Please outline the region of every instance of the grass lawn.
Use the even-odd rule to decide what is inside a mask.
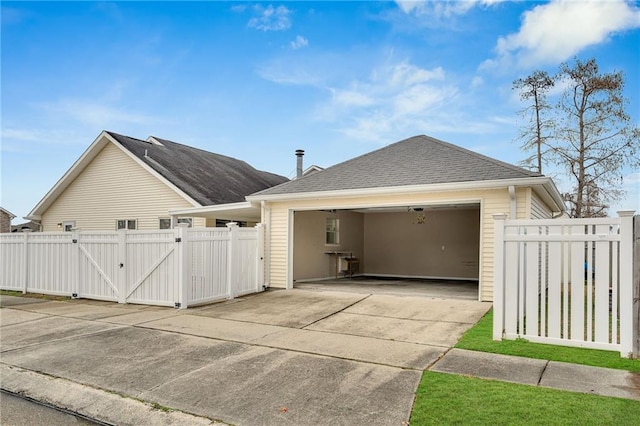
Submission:
[[[423,376],[419,387],[410,422],[411,425],[474,424],[510,425],[525,424],[555,425],[559,424],[594,425],[636,425],[640,416],[640,402],[636,401],[585,394],[568,392],[544,388],[426,371]]]
[[[29,298],[50,300],[63,301],[67,301],[74,300],[70,297],[66,296],[60,296],[50,295],[35,293],[23,293],[20,291],[4,290],[0,290],[0,295],[14,296],[19,297],[25,297]]]
[[[598,350],[532,343],[523,339],[496,341],[492,341],[493,313],[491,309],[476,325],[466,332],[456,346],[458,348],[486,352],[563,362],[618,369],[636,372],[640,372],[640,360],[634,360],[620,357],[620,352]]]

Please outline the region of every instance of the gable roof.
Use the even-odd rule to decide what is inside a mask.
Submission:
[[[258,170],[243,161],[151,136],[146,141],[107,131],[103,131],[72,166],[25,218],[32,220],[39,220],[41,216],[49,207],[82,172],[108,143],[112,143],[195,207],[209,205],[245,201],[245,196],[288,181],[285,177]]]
[[[246,162],[226,156],[213,153],[157,137],[151,137],[145,141],[121,135],[111,132],[106,132],[142,162],[150,167],[177,187],[202,206],[228,203],[241,202],[245,200],[245,196],[288,181],[286,177],[255,169]]]
[[[0,206],[0,210],[12,219],[16,217],[16,215],[7,210]]]
[[[424,185],[531,178],[541,175],[428,136],[422,135],[409,138],[306,176],[251,195],[254,197],[313,192]]]

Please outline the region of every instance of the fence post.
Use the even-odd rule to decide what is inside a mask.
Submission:
[[[260,223],[255,225],[257,236],[256,245],[257,243],[256,258],[256,265],[257,269],[256,274],[256,291],[264,290],[264,273],[265,269],[264,264],[265,263],[264,256],[264,230],[265,232],[264,224]]]
[[[188,237],[189,237],[188,231],[189,223],[179,223],[175,231],[177,236],[175,240],[178,263],[178,283],[179,299],[175,306],[180,309],[185,309],[188,307],[189,299],[189,287],[191,280],[191,264],[190,262]]]
[[[620,310],[620,352],[622,357],[630,357],[633,352],[633,307],[634,303],[633,298],[633,217],[634,211],[629,210],[617,211],[620,218],[620,255],[619,259],[620,269]]]
[[[73,273],[72,294],[72,298],[81,297],[80,285],[81,251],[79,239],[80,233],[78,229],[72,229],[72,236],[73,257],[72,259],[74,275]]]
[[[633,263],[633,285],[634,289],[633,304],[633,358],[640,358],[640,216],[634,216],[633,233],[633,250],[634,254]]]
[[[237,285],[238,274],[237,265],[238,260],[236,254],[236,248],[238,245],[238,224],[235,222],[231,222],[226,224],[230,234],[228,242],[228,272],[227,276],[228,282],[228,298],[232,300],[235,296],[235,289]]]
[[[127,252],[127,231],[123,229],[117,231],[118,233],[118,256],[119,260],[118,279],[116,286],[118,290],[118,303],[126,304],[127,286],[127,276],[126,272]]]
[[[494,278],[493,283],[493,340],[502,340],[505,327],[504,314],[505,311],[504,302],[505,285],[504,280],[504,229],[506,214],[500,213],[498,214],[493,214],[494,224],[494,257],[493,274]]]
[[[22,258],[24,263],[23,268],[22,274],[23,278],[22,287],[22,294],[26,294],[28,286],[29,259],[28,258],[28,241],[29,233],[23,233],[23,242],[22,246],[23,254]]]

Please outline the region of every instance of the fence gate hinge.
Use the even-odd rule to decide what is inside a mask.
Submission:
[[[78,240],[76,239],[72,239],[72,243],[74,244],[78,243]]]
[[[179,237],[175,238],[175,242],[179,243],[180,241],[181,243],[181,239],[182,238]]]
[[[181,307],[181,303],[179,302],[175,302],[174,304],[175,308],[179,308]]]
[[[124,267],[124,263],[120,263],[119,265],[121,269],[122,268]]]

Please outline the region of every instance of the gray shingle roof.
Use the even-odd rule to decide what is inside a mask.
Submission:
[[[306,176],[262,191],[252,195],[275,195],[310,192],[404,186],[510,179],[533,177],[541,175],[524,169],[424,135],[409,138]]]
[[[245,201],[245,196],[288,181],[286,177],[258,170],[243,161],[188,146],[167,140],[154,137],[162,145],[121,135],[111,132],[106,132],[125,148],[185,193],[203,206],[217,204],[240,202]]]

